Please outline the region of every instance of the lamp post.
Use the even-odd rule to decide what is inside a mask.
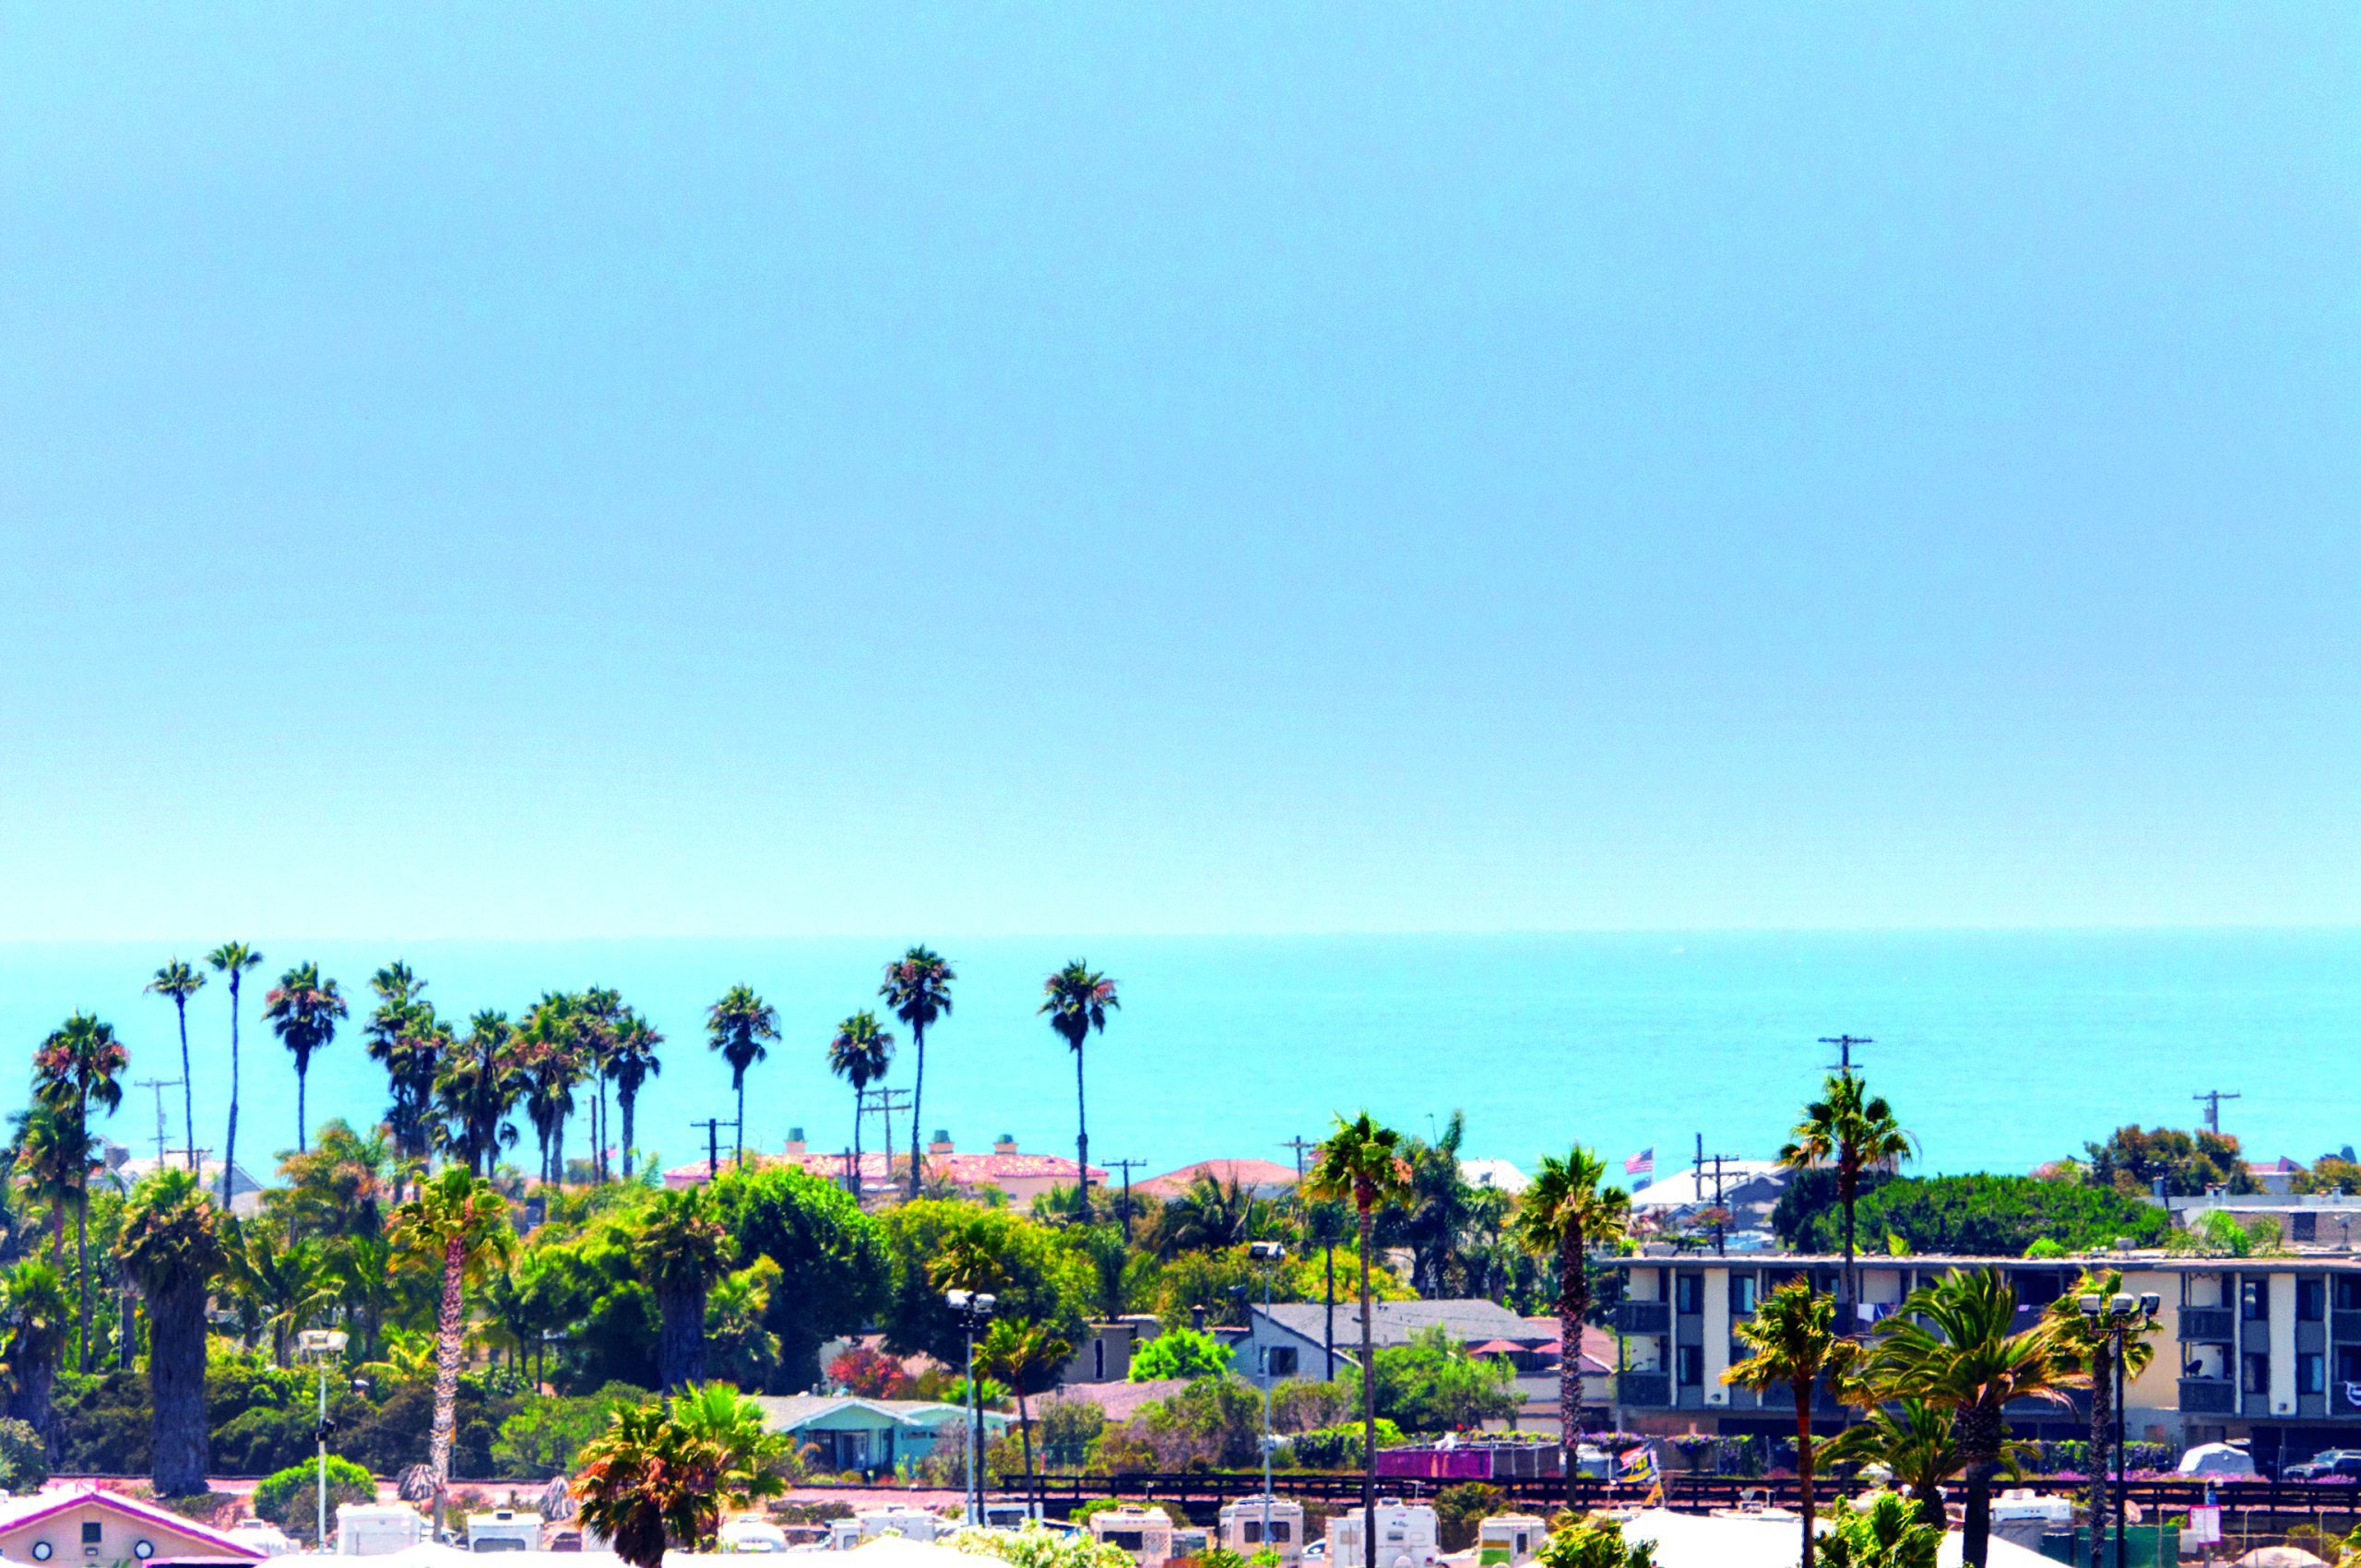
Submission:
[[[1265,1550],[1273,1550],[1271,1544],[1273,1494],[1273,1467],[1275,1444],[1272,1431],[1273,1384],[1270,1368],[1270,1348],[1267,1344],[1259,1346],[1258,1369],[1263,1388],[1263,1430],[1260,1442],[1264,1472],[1263,1480],[1261,1544]],[[1264,1290],[1265,1321],[1269,1321],[1275,1275],[1285,1255],[1285,1246],[1277,1241],[1255,1241],[1249,1246],[1249,1258],[1260,1266]]]
[[[298,1337],[299,1354],[315,1363],[318,1375],[318,1410],[315,1436],[317,1454],[316,1525],[317,1550],[327,1551],[327,1440],[332,1427],[327,1414],[326,1385],[328,1365],[346,1349],[348,1336],[340,1330],[314,1329],[301,1331]]]
[[[966,1372],[971,1416],[967,1453],[968,1524],[982,1526],[984,1491],[981,1468],[983,1454],[981,1399],[975,1371],[975,1340],[978,1328],[991,1318],[997,1303],[994,1294],[955,1289],[945,1291],[945,1302],[961,1322],[965,1335]]]
[[[2097,1328],[2110,1340],[2113,1353],[2115,1479],[2113,1503],[2115,1546],[2112,1561],[2116,1568],[2121,1568],[2126,1559],[2126,1476],[2125,1361],[2128,1338],[2135,1330],[2144,1334],[2153,1326],[2161,1306],[2161,1296],[2152,1292],[2138,1297],[2121,1291],[2105,1299],[2095,1294],[2082,1295],[2077,1304],[2085,1321]],[[2094,1517],[2091,1526],[2091,1568],[2099,1568],[2101,1521]]]

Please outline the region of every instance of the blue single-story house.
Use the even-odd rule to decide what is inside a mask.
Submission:
[[[848,1395],[756,1396],[767,1428],[816,1448],[819,1467],[835,1471],[884,1472],[925,1460],[946,1443],[955,1453],[965,1441],[970,1413],[964,1406],[929,1401],[874,1399]],[[987,1409],[982,1415],[987,1444],[1006,1430],[1011,1417]]]

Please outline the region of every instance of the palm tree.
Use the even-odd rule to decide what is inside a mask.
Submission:
[[[926,1032],[940,1017],[946,1016],[954,1010],[950,986],[957,977],[945,959],[924,945],[914,945],[899,959],[888,964],[879,995],[910,1031],[915,1061],[910,1115],[909,1198],[916,1200],[920,1194],[920,1143]],[[891,1148],[885,1156],[890,1173]],[[859,1134],[857,1113],[856,1142]]]
[[[847,1183],[858,1203],[861,1191],[861,1103],[867,1086],[884,1076],[889,1067],[894,1041],[891,1033],[882,1030],[873,1013],[864,1010],[842,1021],[829,1047],[828,1059],[831,1073],[851,1083],[857,1099],[852,1146],[852,1168]]]
[[[2087,1383],[2054,1320],[2047,1318],[2022,1331],[2015,1328],[2018,1297],[2002,1271],[1990,1269],[1955,1272],[1910,1294],[1895,1316],[1883,1321],[1869,1372],[1870,1390],[1880,1399],[1914,1398],[1952,1412],[1967,1488],[1962,1558],[1967,1568],[1985,1568],[1988,1550],[1991,1481],[2003,1458],[2006,1438],[2005,1406],[2020,1398],[2068,1404],[2068,1390]]]
[[[515,1028],[504,1014],[486,1009],[472,1016],[468,1036],[446,1056],[438,1069],[434,1091],[441,1126],[435,1136],[445,1153],[464,1160],[471,1176],[491,1176],[502,1149],[514,1146],[519,1135],[507,1120],[528,1082],[515,1056]]]
[[[663,1393],[685,1388],[703,1380],[706,1299],[710,1286],[727,1271],[735,1249],[729,1229],[708,1213],[705,1188],[691,1188],[663,1193],[647,1213],[638,1236],[639,1272],[657,1296],[660,1319],[658,1360]]]
[[[267,993],[263,1015],[294,1059],[298,1081],[298,1151],[308,1147],[306,1082],[311,1055],[333,1041],[337,1022],[348,1016],[348,1007],[336,981],[321,978],[316,964],[307,961],[284,971],[278,985]]]
[[[997,1319],[976,1348],[976,1367],[979,1375],[1000,1381],[1014,1390],[1018,1408],[1026,1496],[1038,1503],[1043,1501],[1037,1484],[1027,1393],[1045,1386],[1049,1378],[1073,1356],[1074,1345],[1050,1325],[1038,1320]]]
[[[1792,1170],[1833,1169],[1844,1218],[1843,1330],[1850,1335],[1858,1294],[1855,1268],[1855,1209],[1864,1172],[1887,1168],[1916,1154],[1916,1140],[1899,1125],[1886,1099],[1867,1095],[1861,1077],[1848,1071],[1829,1075],[1821,1099],[1810,1103],[1776,1157],[1780,1165]]]
[[[1783,1388],[1792,1398],[1797,1434],[1798,1496],[1802,1527],[1801,1568],[1813,1568],[1815,1549],[1813,1478],[1812,1408],[1815,1386],[1824,1377],[1841,1381],[1859,1360],[1859,1344],[1837,1333],[1833,1300],[1815,1293],[1809,1280],[1799,1277],[1768,1295],[1750,1317],[1733,1325],[1735,1335],[1751,1353],[1721,1374],[1725,1383],[1747,1387],[1761,1395]]]
[[[52,1394],[72,1320],[72,1309],[54,1265],[29,1259],[15,1265],[0,1280],[0,1330],[5,1332],[0,1357],[9,1371],[6,1414],[30,1424],[48,1442],[53,1436]]]
[[[441,1267],[441,1295],[437,1321],[437,1355],[430,1456],[435,1485],[434,1524],[438,1533],[443,1526],[448,1485],[462,1339],[466,1324],[465,1288],[513,1256],[514,1240],[505,1205],[488,1181],[452,1166],[421,1186],[416,1196],[397,1210],[388,1240],[413,1262]]]
[[[721,1485],[730,1457],[721,1444],[678,1423],[660,1402],[615,1409],[605,1431],[585,1445],[577,1456],[579,1470],[571,1484],[582,1525],[604,1537],[617,1555],[633,1568],[660,1568],[668,1544],[675,1540],[691,1549],[717,1532],[722,1503]]]
[[[275,1366],[287,1367],[296,1335],[337,1305],[338,1294],[328,1276],[321,1245],[315,1241],[279,1241],[265,1225],[235,1225],[233,1221],[226,1244],[224,1275],[242,1306],[241,1316],[249,1332],[266,1335]]]
[[[182,1083],[184,1093],[185,1164],[192,1171],[197,1169],[197,1156],[194,1140],[192,1070],[186,1020],[187,1000],[205,984],[202,973],[176,956],[157,970],[145,990],[149,993],[169,996],[175,1005],[184,1073]]]
[[[116,1248],[117,1259],[148,1301],[150,1328],[149,1378],[151,1389],[152,1483],[159,1496],[184,1496],[207,1491],[206,1309],[210,1283],[224,1257],[214,1210],[194,1176],[184,1170],[161,1170],[138,1186],[127,1206]]]
[[[744,1165],[744,1077],[749,1067],[766,1059],[766,1042],[779,1039],[777,1012],[747,985],[734,985],[708,1011],[707,1029],[709,1048],[720,1053],[731,1069],[733,1090],[737,1099],[736,1155],[740,1168]]]
[[[1365,1109],[1351,1123],[1337,1116],[1332,1134],[1317,1147],[1315,1162],[1303,1182],[1308,1197],[1351,1200],[1357,1213],[1360,1258],[1360,1360],[1363,1413],[1363,1509],[1364,1568],[1376,1568],[1375,1484],[1376,1452],[1372,1306],[1370,1269],[1373,1212],[1387,1203],[1399,1201],[1408,1192],[1409,1171],[1398,1132],[1377,1124]]]
[[[1574,1505],[1577,1470],[1574,1457],[1582,1430],[1581,1336],[1590,1305],[1587,1250],[1619,1241],[1629,1229],[1629,1195],[1621,1188],[1601,1187],[1608,1169],[1596,1152],[1576,1146],[1564,1159],[1544,1156],[1537,1174],[1521,1198],[1513,1226],[1516,1241],[1528,1253],[1556,1260],[1560,1275],[1559,1320],[1561,1361],[1560,1385],[1562,1443],[1567,1455],[1568,1505]]]
[[[97,1165],[97,1143],[77,1117],[38,1101],[15,1116],[16,1129],[8,1153],[18,1190],[30,1204],[46,1212],[52,1265],[63,1265],[65,1223]]]
[[[77,1013],[47,1038],[34,1058],[35,1097],[70,1123],[72,1141],[94,1155],[88,1122],[89,1108],[94,1100],[110,1115],[120,1106],[123,1090],[118,1077],[127,1065],[127,1051],[117,1039],[111,1026],[89,1015]],[[89,1371],[89,1302],[88,1252],[89,1177],[96,1159],[81,1160],[76,1181],[77,1270],[79,1299],[79,1327],[77,1343],[77,1369]]]
[[[1333,1199],[1314,1200],[1304,1194],[1300,1206],[1301,1243],[1306,1249],[1316,1248],[1322,1253],[1323,1270],[1323,1361],[1321,1380],[1333,1381],[1335,1372],[1335,1251],[1350,1236],[1346,1204]]]
[[[231,1210],[239,1105],[240,1055],[240,1000],[242,977],[263,964],[263,955],[239,941],[224,943],[208,954],[208,962],[214,970],[225,976],[230,994],[231,1034],[230,1060],[229,1112],[218,1206],[225,1213]]]
[[[711,1443],[724,1456],[717,1490],[734,1506],[781,1494],[785,1489],[778,1463],[790,1452],[793,1441],[788,1434],[768,1430],[762,1405],[724,1383],[705,1383],[674,1397],[670,1410],[674,1422],[693,1437]]]
[[[1871,1404],[1861,1421],[1820,1443],[1815,1456],[1816,1463],[1875,1464],[1885,1467],[1892,1485],[1909,1492],[1920,1518],[1940,1528],[1948,1528],[1944,1488],[1964,1467],[1951,1410],[1916,1399],[1903,1399],[1889,1405]]]
[[[548,992],[526,1015],[514,1039],[514,1053],[524,1077],[527,1115],[534,1128],[540,1151],[542,1182],[556,1186],[564,1182],[564,1129],[574,1110],[573,1091],[587,1068],[579,1050],[572,997]]]
[[[615,1081],[617,1104],[621,1113],[623,1173],[626,1182],[633,1177],[635,1099],[648,1078],[660,1075],[661,1065],[658,1053],[665,1037],[637,1014],[627,1010],[616,1028],[613,1048],[609,1058],[608,1074]]]
[[[397,960],[374,972],[369,985],[379,1000],[363,1032],[369,1055],[387,1069],[391,1104],[387,1123],[398,1152],[406,1159],[422,1159],[428,1151],[434,1082],[443,1053],[452,1039],[450,1028],[437,1018],[433,1004],[423,997],[425,986],[406,963]]]
[[[2094,1541],[2102,1520],[2109,1516],[2109,1478],[2098,1456],[2106,1451],[2114,1413],[2115,1329],[2082,1314],[2079,1302],[2083,1296],[2095,1296],[2105,1302],[2124,1290],[2121,1270],[2088,1270],[2048,1308],[2048,1321],[2056,1325],[2061,1348],[2091,1382],[2089,1515]],[[2137,1319],[2124,1339],[2124,1374],[2135,1378],[2153,1359],[2153,1348],[2148,1337],[2158,1326],[2151,1320]]]
[[[1045,999],[1038,1012],[1048,1016],[1053,1029],[1074,1051],[1077,1081],[1077,1183],[1079,1221],[1086,1226],[1090,1221],[1086,1099],[1084,1091],[1084,1046],[1091,1032],[1103,1033],[1108,1011],[1120,1008],[1115,980],[1089,969],[1079,958],[1048,978],[1044,984]]]
[[[602,1184],[610,1179],[607,1149],[612,1136],[606,1108],[607,1082],[613,1067],[620,1028],[628,1013],[616,991],[593,987],[580,996],[577,1019],[585,1064],[594,1081],[596,1094],[592,1104],[593,1182]]]

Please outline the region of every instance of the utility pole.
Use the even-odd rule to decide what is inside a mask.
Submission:
[[[2239,1093],[2214,1089],[2192,1095],[2193,1100],[2206,1104],[2205,1119],[2208,1131],[2218,1135],[2220,1132],[2219,1107],[2223,1099],[2234,1100],[2243,1097]]]
[[[1308,1151],[1321,1146],[1318,1142],[1305,1139],[1299,1134],[1279,1146],[1294,1151],[1298,1187],[1299,1191],[1306,1177],[1305,1156]]]
[[[157,1120],[157,1163],[160,1171],[165,1164],[166,1126],[165,1112],[162,1096],[166,1088],[182,1087],[183,1080],[137,1080],[136,1087],[150,1088],[154,1093]]]
[[[1121,1208],[1121,1223],[1125,1242],[1129,1244],[1133,1236],[1133,1215],[1131,1187],[1131,1171],[1144,1168],[1145,1161],[1137,1158],[1109,1159],[1107,1168],[1120,1172],[1122,1183]]]
[[[1854,1048],[1875,1043],[1872,1038],[1865,1037],[1852,1037],[1847,1034],[1841,1034],[1836,1037],[1821,1037],[1817,1043],[1837,1047],[1840,1052],[1840,1062],[1829,1069],[1848,1076],[1854,1072],[1850,1055]]]
[[[895,1111],[908,1109],[910,1102],[909,1091],[882,1088],[865,1093],[868,1113],[877,1115],[883,1123],[883,1143],[886,1184],[891,1187],[893,1180],[892,1165],[895,1146],[892,1131],[892,1115]]]
[[[1705,1168],[1708,1162],[1712,1164],[1714,1196],[1713,1207],[1717,1216],[1714,1223],[1714,1239],[1716,1256],[1726,1255],[1726,1215],[1723,1210],[1724,1189],[1722,1165],[1725,1160],[1735,1160],[1738,1156],[1717,1153],[1709,1155],[1704,1152],[1702,1132],[1696,1134],[1695,1158],[1695,1179],[1702,1200]]]
[[[704,1128],[708,1133],[708,1181],[718,1179],[718,1129],[725,1125],[736,1130],[739,1124],[735,1120],[725,1120],[715,1117],[689,1123],[694,1128]]]

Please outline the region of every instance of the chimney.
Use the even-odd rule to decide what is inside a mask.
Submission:
[[[940,1157],[952,1155],[955,1147],[946,1129],[938,1128],[933,1131],[927,1151],[930,1156]]]
[[[790,1158],[801,1157],[806,1153],[807,1146],[804,1129],[799,1126],[789,1128],[785,1146],[785,1154]]]
[[[997,1155],[1014,1155],[1018,1150],[1017,1143],[1013,1134],[1003,1133],[997,1137],[993,1146],[993,1152]]]

